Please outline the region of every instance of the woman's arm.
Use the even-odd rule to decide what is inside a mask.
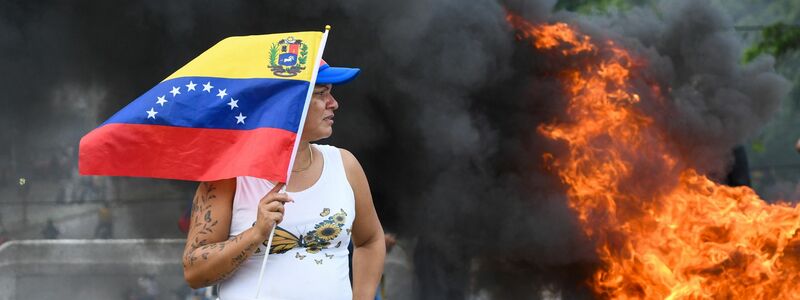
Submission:
[[[383,271],[384,260],[386,252],[385,248],[384,233],[374,207],[367,179],[362,167],[354,156],[349,151],[341,149],[348,180],[355,194],[355,203],[356,217],[353,223],[352,232],[352,237],[354,245],[353,264],[353,299],[373,299]]]
[[[213,182],[204,182],[199,185],[193,201],[191,223],[183,256],[184,278],[193,289],[213,284],[229,276],[258,248],[258,244],[264,241],[272,226],[273,222],[279,223],[282,218],[284,198],[288,201],[285,195],[276,193],[282,184],[278,185],[260,201],[256,225],[229,239],[233,199],[236,186],[236,179],[227,179]]]

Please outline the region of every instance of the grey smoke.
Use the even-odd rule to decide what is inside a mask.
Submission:
[[[650,70],[663,86],[671,87],[670,97],[676,110],[663,116],[661,120],[683,155],[683,159],[702,172],[717,175],[724,174],[728,165],[730,149],[750,138],[776,113],[782,100],[788,93],[791,87],[787,81],[775,73],[772,57],[762,57],[747,65],[741,63],[743,48],[742,42],[734,30],[732,20],[719,9],[706,1],[663,1],[655,10],[635,9],[610,23],[610,27],[623,36],[629,46],[637,48],[648,55],[649,61],[658,63],[657,67]]]
[[[302,30],[321,30],[326,23],[334,26],[325,55],[330,64],[359,66],[364,71],[357,81],[334,90],[341,107],[337,115],[337,131],[328,143],[351,149],[359,157],[369,177],[377,208],[387,230],[417,241],[415,262],[419,299],[460,299],[472,292],[485,288],[498,299],[543,297],[542,290],[555,291],[566,299],[591,298],[585,283],[597,265],[591,241],[583,237],[565,199],[563,185],[542,166],[542,153],[563,151],[563,145],[545,140],[535,132],[537,126],[563,114],[564,99],[559,82],[550,74],[562,64],[536,52],[525,43],[515,41],[512,29],[505,22],[505,7],[536,22],[569,21],[597,39],[611,38],[649,59],[648,77],[667,88],[670,110],[656,116],[688,164],[708,173],[725,172],[730,148],[756,132],[772,116],[789,87],[786,82],[772,71],[772,61],[766,57],[743,67],[739,62],[742,47],[732,30],[731,22],[719,9],[703,1],[665,1],[657,9],[637,8],[610,16],[590,18],[569,13],[551,13],[555,1],[485,0],[339,1],[274,2],[148,1],[141,3],[113,3],[89,0],[65,2],[38,0],[0,3],[0,70],[0,90],[4,91],[2,116],[20,125],[24,121],[35,125],[25,130],[29,146],[56,128],[51,120],[61,112],[51,108],[54,92],[66,86],[84,88],[100,104],[58,100],[59,105],[76,111],[82,104],[96,112],[74,117],[76,126],[59,127],[78,136],[91,128],[83,122],[100,122],[199,53],[226,36]]]

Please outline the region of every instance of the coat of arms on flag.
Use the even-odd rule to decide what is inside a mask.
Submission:
[[[270,68],[273,72],[274,75],[282,77],[292,77],[296,75],[306,68],[305,66],[308,58],[308,45],[301,40],[291,36],[274,43],[273,43],[269,51]]]

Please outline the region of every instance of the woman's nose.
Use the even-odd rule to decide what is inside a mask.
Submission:
[[[338,101],[331,95],[329,95],[326,107],[327,108],[334,110],[338,109]]]

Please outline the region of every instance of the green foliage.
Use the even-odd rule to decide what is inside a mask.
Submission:
[[[732,18],[737,25],[743,25],[747,26],[767,24],[771,24],[781,20],[788,23],[792,23],[800,19],[800,1],[794,0],[711,0],[712,3],[725,10]]]
[[[564,10],[573,11],[586,14],[597,12],[608,12],[615,9],[622,10],[626,10],[636,6],[652,4],[653,0],[559,0],[555,6],[556,10]]]
[[[275,65],[275,61],[277,60],[277,56],[278,48],[277,44],[273,44],[269,51],[269,55],[270,63],[271,66]]]
[[[745,62],[750,62],[758,56],[762,54],[770,54],[776,57],[779,57],[791,51],[800,50],[800,26],[788,25],[779,22],[764,28],[761,32],[761,40],[748,49],[745,53],[744,58]]]
[[[305,65],[307,61],[308,47],[306,44],[302,44],[301,50],[299,54],[300,54],[298,61],[300,65]]]
[[[754,140],[751,144],[751,149],[755,152],[760,154],[766,152],[766,149],[763,141],[759,140]]]

